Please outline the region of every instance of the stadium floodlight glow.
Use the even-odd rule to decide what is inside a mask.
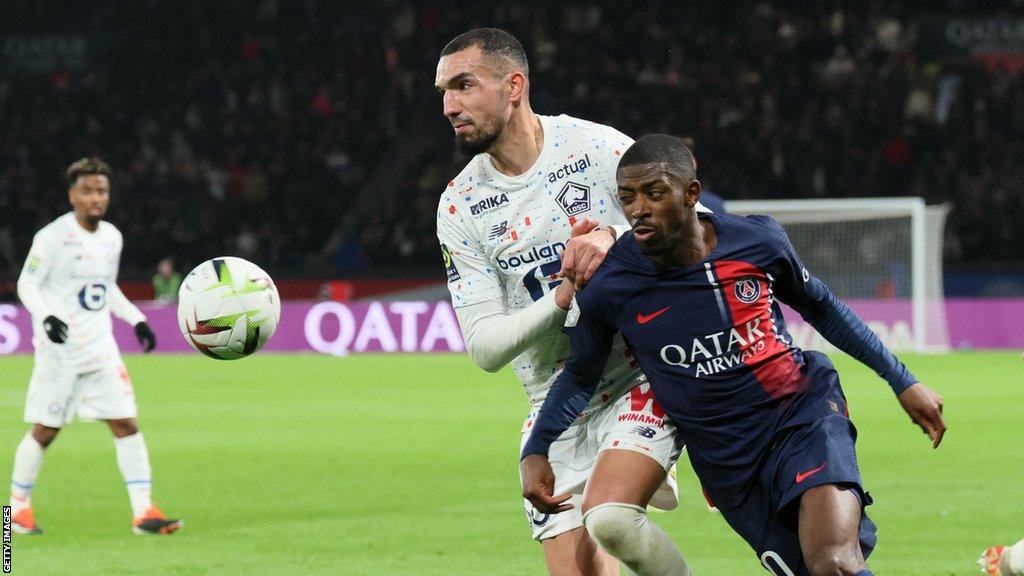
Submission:
[[[948,205],[927,206],[922,198],[914,197],[874,198],[773,200],[739,200],[726,202],[727,211],[740,215],[763,214],[771,216],[785,227],[795,247],[809,270],[825,282],[841,300],[858,302],[863,308],[876,305],[902,307],[909,322],[913,340],[912,350],[919,352],[941,352],[949,349],[942,281],[942,251],[945,222],[949,209]]]

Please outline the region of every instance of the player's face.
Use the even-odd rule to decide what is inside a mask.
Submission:
[[[618,199],[625,215],[632,226],[636,239],[645,253],[651,256],[666,254],[683,241],[692,218],[696,218],[694,207],[701,191],[699,181],[687,178],[663,163],[652,163],[620,167],[617,172]]]
[[[435,85],[442,95],[444,116],[449,120],[454,129],[456,146],[464,153],[473,155],[487,151],[497,141],[508,122],[511,112],[510,94],[507,80],[509,75],[503,73],[494,66],[493,59],[488,59],[478,46],[441,57],[438,64]]]
[[[69,191],[69,200],[73,207],[77,217],[82,221],[93,222],[98,222],[105,214],[109,205],[110,197],[110,186],[108,177],[104,175],[83,175],[78,178]]]

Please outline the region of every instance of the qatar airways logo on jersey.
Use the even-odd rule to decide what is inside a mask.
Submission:
[[[506,193],[504,193],[487,198],[476,203],[470,206],[471,215],[476,216],[490,212],[498,209],[509,202],[509,199]]]
[[[696,364],[696,377],[718,373],[742,364],[765,350],[767,346],[764,340],[765,331],[760,328],[761,318],[754,318],[741,327],[694,338],[688,347],[677,344],[665,345],[660,352],[660,357],[667,364],[689,369]]]
[[[557,242],[541,247],[535,247],[531,250],[523,254],[513,255],[506,259],[498,257],[497,260],[498,266],[503,270],[513,270],[525,265],[550,261],[556,259],[565,250],[565,244],[561,242]]]

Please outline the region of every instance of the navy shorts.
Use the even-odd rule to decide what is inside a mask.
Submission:
[[[797,526],[800,498],[805,491],[820,485],[835,484],[852,490],[860,499],[862,512],[859,537],[864,558],[868,557],[876,543],[876,527],[862,510],[871,503],[871,497],[863,489],[855,452],[856,429],[848,418],[838,411],[808,424],[786,430],[777,438],[760,470],[758,480],[741,504],[721,513],[731,527],[751,545],[763,566],[776,576],[795,576],[808,575],[799,543]],[[842,397],[837,385],[835,391]]]

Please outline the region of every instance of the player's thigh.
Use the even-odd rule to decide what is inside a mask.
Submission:
[[[651,504],[662,509],[676,508],[678,501],[675,477],[668,473],[680,455],[682,446],[673,424],[667,419],[645,384],[634,389],[618,400],[590,424],[590,434],[599,439],[599,451],[596,463],[587,485],[584,509],[608,502],[620,502],[644,506]]]
[[[836,413],[788,431],[785,436],[778,439],[762,468],[758,494],[762,501],[760,515],[767,514],[760,532],[750,541],[766,564],[776,562],[775,574],[801,574],[810,573],[810,565],[820,565],[817,561],[824,559],[826,566],[833,565],[836,558],[843,559],[844,566],[861,566],[874,547],[876,540],[875,526],[864,512],[864,507],[872,502],[870,496],[863,490],[855,452],[855,429],[847,417]],[[806,519],[812,525],[803,526]]]
[[[598,505],[610,502],[626,503],[646,507],[655,493],[665,482],[667,475],[665,468],[651,457],[632,451],[612,449],[601,452],[587,486],[583,503],[583,513]]]
[[[82,401],[78,411],[79,416],[84,419],[97,420],[117,420],[132,419],[138,416],[133,387],[127,371],[122,363],[118,362],[82,375]]]
[[[78,376],[74,371],[63,367],[60,362],[47,355],[37,354],[26,396],[24,419],[27,423],[39,424],[51,428],[60,428],[73,420],[74,411],[79,399],[80,389]]]
[[[829,541],[840,537],[853,545],[858,542],[863,558],[869,556],[876,542],[875,527],[863,509],[873,501],[863,487],[855,450],[856,431],[852,423],[843,414],[832,414],[789,432],[787,436],[780,440],[767,459],[762,478],[763,485],[771,487],[771,499],[775,504],[779,520],[802,535],[806,532],[802,524],[807,517],[816,524],[811,528],[816,535]],[[830,511],[818,510],[823,506],[828,506]],[[809,515],[804,512],[816,512]]]
[[[589,535],[584,528],[580,527],[553,537],[542,540],[546,563],[550,576],[617,576],[619,572],[618,567],[618,561],[601,550]]]
[[[852,569],[860,569],[865,565],[859,539],[862,516],[861,501],[852,489],[832,484],[813,487],[802,495],[799,507],[799,540],[806,564],[811,568],[825,564],[837,562]]]

